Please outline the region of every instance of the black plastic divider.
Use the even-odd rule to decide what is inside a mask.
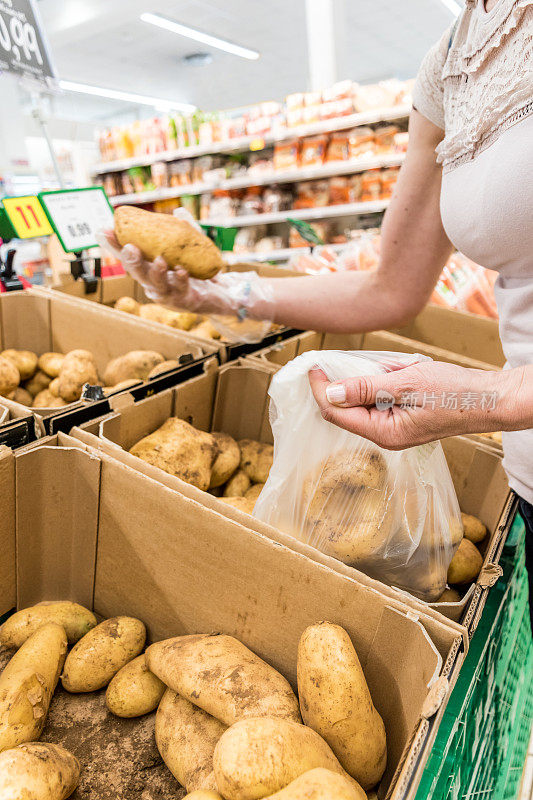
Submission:
[[[227,361],[232,361],[255,352],[259,350],[285,340],[291,337],[302,333],[303,331],[290,328],[268,334],[261,342],[251,343],[239,343],[226,345]]]
[[[167,389],[172,388],[189,379],[203,373],[205,363],[214,358],[216,354],[209,354],[197,360],[193,360],[191,354],[185,354],[178,359],[183,362],[183,366],[174,370],[152,379],[148,382],[127,390],[132,396],[135,403]],[[109,397],[102,400],[91,402],[86,405],[78,407],[68,412],[47,417],[42,420],[46,433],[52,435],[60,432],[69,433],[72,428],[90,421],[113,411]],[[115,397],[126,392],[118,392]]]
[[[0,427],[0,445],[5,445],[11,449],[15,449],[35,441],[37,438],[35,427],[35,422],[33,416],[25,418],[14,420],[5,424]]]

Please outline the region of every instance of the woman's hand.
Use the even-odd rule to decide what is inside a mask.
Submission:
[[[383,375],[354,378],[330,383],[323,372],[318,368],[309,372],[311,388],[325,420],[361,436],[387,449],[398,450],[454,435],[528,427],[527,413],[519,409],[520,388],[525,378],[524,368],[500,372],[469,369],[442,362],[425,361]]]

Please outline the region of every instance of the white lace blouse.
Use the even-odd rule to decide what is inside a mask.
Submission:
[[[499,0],[489,13],[485,11],[484,0],[468,0],[455,31],[449,30],[424,58],[413,93],[414,107],[446,133],[436,151],[437,161],[442,164],[441,216],[447,235],[455,246],[476,262],[499,272],[495,290],[500,319],[500,332],[508,367],[533,364],[533,0]],[[532,431],[504,433],[505,465],[512,488],[533,504],[533,435]]]

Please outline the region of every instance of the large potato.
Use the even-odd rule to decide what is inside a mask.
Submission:
[[[329,745],[343,767],[365,789],[370,789],[378,783],[385,771],[387,752],[385,728],[381,717],[375,708],[356,652],[348,634],[342,627],[326,622],[322,622],[308,627],[303,633],[299,643],[297,665],[298,691],[303,722],[321,735]]]
[[[180,367],[179,361],[175,360],[166,360],[155,366],[148,374],[147,379],[149,380],[157,376],[166,372]]]
[[[28,743],[0,753],[0,800],[66,800],[73,792],[79,783],[80,773],[80,763],[69,751],[57,744],[41,743]]]
[[[166,687],[155,675],[148,670],[144,655],[140,655],[122,667],[112,679],[106,690],[106,704],[108,709],[117,716],[126,718],[142,716],[156,709],[164,693]]]
[[[59,377],[58,377],[51,380],[48,386],[48,390],[56,397],[59,397],[59,384],[60,380]]]
[[[20,375],[18,370],[13,361],[4,356],[0,356],[0,395],[5,396],[16,389],[20,381]]]
[[[267,717],[259,718],[242,719],[231,726],[221,737],[214,751],[213,766],[218,790],[226,800],[259,800],[277,792],[304,773],[319,766],[343,776],[356,789],[361,787],[344,770],[327,743],[311,728],[291,720]]]
[[[179,312],[158,304],[151,303],[140,306],[139,312],[140,317],[149,321],[160,323],[178,329],[185,330],[189,330],[196,321],[196,314],[189,312]]]
[[[77,400],[81,397],[83,386],[87,383],[94,385],[98,383],[98,375],[93,355],[89,351],[79,350],[75,350],[68,353],[65,357],[63,361],[58,379],[57,390],[60,397],[67,402],[73,402]]]
[[[450,584],[462,584],[469,583],[475,580],[480,573],[483,563],[483,559],[479,551],[471,541],[465,538],[461,542],[450,563],[447,575],[447,582]]]
[[[201,322],[201,323],[190,329],[190,332],[204,339],[221,340],[221,334],[219,330],[207,319]]]
[[[179,418],[173,417],[167,420],[159,429],[140,440],[130,449],[130,453],[155,466],[205,491],[209,488],[212,467],[217,451],[214,440],[211,434],[198,430]]]
[[[131,617],[119,616],[104,621],[88,632],[71,650],[66,659],[62,679],[62,685],[67,691],[75,693],[96,691],[106,686],[117,672],[140,653],[144,646],[146,635],[145,625],[139,620]]]
[[[453,603],[460,602],[461,596],[457,590],[452,588],[446,588],[436,602],[441,603]]]
[[[11,659],[0,676],[0,752],[22,743],[38,739],[42,733],[52,696],[64,663],[67,649],[67,639],[64,629],[55,623],[47,623],[38,629],[20,648]]]
[[[206,279],[212,278],[225,265],[219,251],[211,240],[188,223],[167,214],[150,212],[128,206],[121,206],[115,210],[115,233],[121,248],[129,243],[137,246],[148,260],[152,261],[160,255],[165,260],[169,268],[181,267],[195,278]]]
[[[238,444],[232,437],[225,433],[221,432],[214,432],[212,435],[218,450],[218,454],[212,468],[211,479],[209,488],[215,488],[220,486],[230,479],[239,466],[240,460],[240,450]]]
[[[241,460],[240,467],[248,476],[253,483],[265,483],[272,465],[273,459],[273,445],[265,444],[249,439],[244,439],[239,442],[239,446],[241,451]]]
[[[24,388],[34,397],[49,386],[52,380],[46,373],[39,369],[31,379],[24,383]]]
[[[363,789],[341,775],[328,769],[318,767],[304,773],[278,792],[270,796],[264,800],[367,800],[367,796]]]
[[[61,353],[55,352],[45,352],[38,358],[38,368],[51,378],[58,377],[65,356]]]
[[[123,296],[116,301],[114,305],[114,309],[118,310],[135,315],[139,315],[141,306],[134,298],[127,296]]]
[[[298,702],[290,685],[283,676],[234,637],[220,634],[206,635],[187,635],[161,641],[151,645],[146,652],[146,660],[149,668],[168,686],[210,714],[228,725],[246,717],[270,716],[300,721]]]
[[[31,407],[33,403],[33,397],[30,392],[23,388],[19,386],[7,395],[8,399],[10,399],[20,404]]]
[[[213,756],[216,744],[226,729],[224,724],[168,688],[162,699],[156,714],[155,730],[156,744],[163,760],[174,776],[189,792],[200,789],[215,790],[216,786],[213,771]]]
[[[182,800],[223,800],[220,795],[216,791],[205,789],[199,789],[187,794]]]
[[[11,360],[17,368],[20,375],[20,380],[23,381],[29,379],[36,373],[38,358],[37,354],[31,351],[25,350],[7,349],[0,354],[2,356]]]
[[[255,505],[255,501],[244,496],[237,496],[233,497],[219,497],[220,501],[245,513],[252,515]]]
[[[251,486],[245,493],[244,497],[248,500],[252,501],[255,504],[264,487],[265,483],[258,483]]]
[[[161,354],[154,351],[142,350],[131,351],[110,361],[107,366],[104,373],[104,382],[106,386],[113,386],[123,381],[130,379],[146,380],[151,370],[156,366],[165,360]]]
[[[244,497],[251,485],[250,477],[241,469],[238,469],[235,473],[229,480],[224,488],[224,496],[229,498]]]
[[[20,610],[7,619],[0,629],[0,644],[5,646],[18,648],[34,633],[44,624],[51,622],[61,625],[64,629],[69,643],[74,644],[90,630],[96,626],[97,620],[93,613],[79,604],[68,601],[46,601],[25,609]]]
[[[477,517],[461,512],[461,516],[464,529],[464,537],[473,543],[476,544],[482,541],[487,536],[487,528]]]
[[[32,408],[61,408],[69,404],[61,397],[57,397],[48,389],[44,389],[37,394],[33,399]]]

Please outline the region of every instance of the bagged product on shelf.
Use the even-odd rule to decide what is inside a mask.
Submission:
[[[354,112],[353,101],[351,97],[347,97],[328,102],[324,102],[320,107],[320,119],[333,119],[339,117],[350,115]]]
[[[374,169],[363,172],[361,176],[361,183],[360,202],[367,202],[377,200],[380,198],[381,190],[381,177],[379,169]]]
[[[385,126],[380,126],[376,128],[374,136],[375,144],[375,150],[377,154],[381,154],[391,152],[393,151],[395,143],[395,137],[398,132],[397,126],[393,125],[387,125]]]
[[[318,135],[320,136],[308,137],[304,139],[301,146],[300,161],[300,167],[310,166],[319,165],[323,164],[326,154],[326,150],[328,139],[326,135]]]
[[[375,143],[375,135],[373,129],[369,127],[358,127],[348,132],[349,150],[349,159],[356,159],[375,154],[376,150]]]
[[[263,207],[265,213],[271,213],[290,209],[292,205],[292,192],[274,185],[272,187],[266,188],[263,194]]]
[[[394,152],[405,153],[407,149],[409,139],[409,135],[407,131],[396,133],[394,137]]]
[[[270,419],[274,437],[274,461],[267,481],[254,508],[254,516],[335,558],[388,584],[401,588],[428,602],[436,600],[444,592],[448,567],[463,535],[459,505],[441,445],[433,443],[401,451],[387,451],[354,434],[332,425],[323,419],[310,389],[307,373],[318,364],[330,381],[359,376],[379,375],[425,359],[421,356],[401,353],[314,351],[303,354],[285,366],[273,377],[269,391],[271,399]]]
[[[351,80],[347,79],[345,80],[339,81],[328,88],[323,90],[322,95],[323,102],[327,102],[350,98],[352,97],[354,84]]]
[[[157,189],[161,188],[165,188],[169,186],[169,182],[168,171],[166,162],[154,162],[151,166],[151,178],[155,188]]]
[[[262,214],[264,210],[264,206],[261,193],[261,187],[254,186],[248,187],[242,199],[238,213],[241,215]]]
[[[262,173],[274,171],[274,162],[272,152],[268,156],[264,151],[259,153],[253,153],[250,158],[247,170],[248,174],[252,175],[257,173],[261,174]]]
[[[189,159],[186,159],[170,163],[169,168],[169,172],[170,176],[169,180],[170,186],[176,188],[181,186],[188,185],[192,182],[192,168],[193,162]]]
[[[284,246],[283,238],[280,236],[265,236],[259,239],[256,244],[254,250],[257,253],[269,253],[269,252],[282,249]]]
[[[304,181],[296,185],[296,199],[293,204],[294,209],[299,209],[321,207],[326,207],[329,203],[329,183],[327,179],[324,180],[310,181]]]
[[[348,178],[349,182],[350,192],[350,198],[349,202],[359,202],[361,198],[362,186],[362,173],[356,173]]]
[[[380,195],[380,199],[388,199],[392,196],[393,190],[399,175],[399,168],[397,167],[390,168],[381,170],[380,175],[381,186]]]
[[[349,132],[339,132],[331,134],[327,150],[326,160],[327,162],[348,160],[350,157]]]
[[[300,248],[304,247],[309,248],[309,242],[302,237],[296,228],[291,227],[289,234],[289,248]],[[316,234],[323,242],[328,241],[331,227],[329,222],[313,222],[310,227],[314,230]]]
[[[258,225],[256,226],[249,226],[241,228],[237,233],[234,241],[233,252],[237,254],[244,253],[248,253],[254,251],[257,243],[260,239],[266,235],[266,226],[262,225]]]
[[[349,178],[344,176],[339,176],[337,177],[333,177],[329,179],[329,204],[333,205],[349,203],[351,195]]]
[[[284,170],[295,169],[299,166],[300,152],[300,144],[299,140],[290,140],[290,141],[277,142],[274,148],[273,163],[275,170]]]

